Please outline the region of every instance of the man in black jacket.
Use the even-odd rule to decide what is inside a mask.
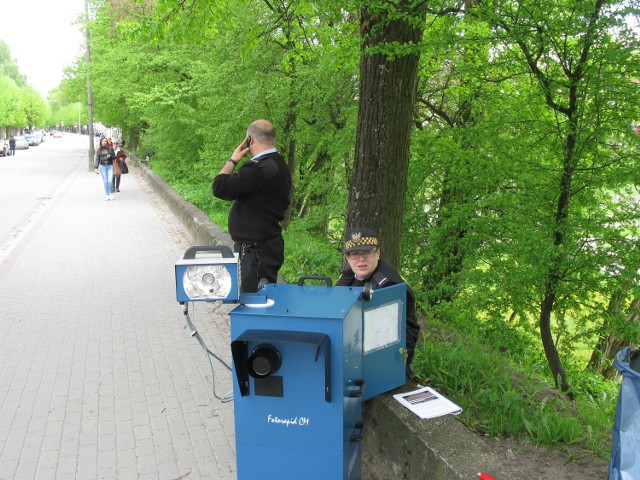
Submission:
[[[366,227],[360,227],[346,231],[343,254],[344,253],[348,264],[342,270],[335,286],[362,286],[367,282],[371,284],[374,290],[402,283],[406,283],[396,271],[395,269],[381,259],[381,251],[375,233]],[[407,355],[406,362],[408,379],[413,375],[411,365],[420,329],[415,312],[415,296],[411,288],[407,284],[406,317],[406,343]]]
[[[280,223],[284,218],[285,212],[288,207],[292,183],[290,171],[283,158],[275,149],[275,130],[271,123],[265,120],[256,120],[248,127],[246,138],[234,151],[215,178],[212,187],[214,196],[221,199],[233,201],[228,218],[228,230],[234,242],[234,249],[239,255],[241,292],[257,292],[260,279],[265,279],[270,283],[277,283],[277,274],[284,261],[284,242]],[[235,167],[248,152],[254,157],[247,161],[234,173]]]

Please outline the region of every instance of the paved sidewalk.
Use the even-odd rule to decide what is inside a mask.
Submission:
[[[236,479],[233,403],[222,403],[213,396],[211,369],[205,352],[186,328],[181,306],[176,302],[173,264],[192,243],[171,213],[156,199],[135,168],[122,177],[121,193],[115,193],[115,201],[104,201],[99,177],[88,170],[84,157],[30,225],[0,257],[0,479]],[[208,346],[230,363],[227,305],[192,304],[191,317]],[[214,360],[216,395],[226,395],[232,388],[231,373]]]

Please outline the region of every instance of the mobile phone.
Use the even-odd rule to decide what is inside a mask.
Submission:
[[[247,136],[247,137],[243,145],[243,149],[246,149],[250,147],[251,137],[252,136]]]

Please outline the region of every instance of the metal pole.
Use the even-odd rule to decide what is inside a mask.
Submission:
[[[91,83],[91,62],[90,43],[89,20],[89,11],[88,0],[85,0],[85,17],[86,23],[85,27],[86,47],[87,77],[87,93],[88,127],[89,146],[88,161],[88,166],[89,172],[93,170],[94,159],[95,155],[93,121],[93,101]]]

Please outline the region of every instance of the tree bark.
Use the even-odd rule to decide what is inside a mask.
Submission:
[[[397,46],[418,45],[423,35],[425,10],[416,11],[411,2],[407,0],[396,3],[397,13],[404,12],[398,18],[390,21],[388,14],[369,5],[361,13],[361,52],[359,90],[360,100],[353,172],[349,187],[349,198],[345,225],[347,229],[359,226],[369,227],[377,233],[387,262],[396,267],[399,263],[409,159],[410,134],[412,130],[416,95],[419,53],[417,48],[389,56],[392,42]]]

